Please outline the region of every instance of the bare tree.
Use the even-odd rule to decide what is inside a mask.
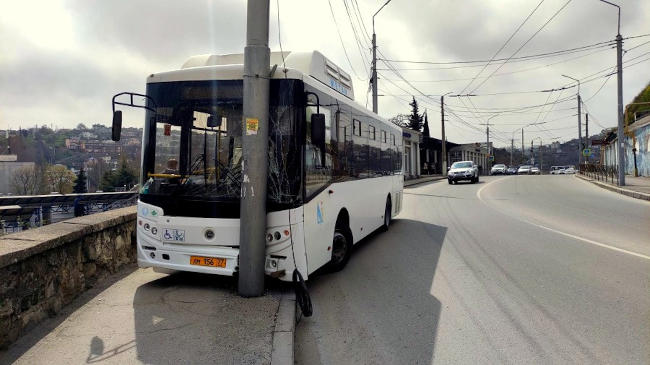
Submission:
[[[46,171],[46,178],[49,186],[51,190],[64,194],[70,193],[73,187],[73,183],[76,179],[76,175],[66,167],[62,165],[54,165],[48,167]]]
[[[13,190],[16,194],[23,195],[34,195],[39,193],[41,178],[39,174],[39,170],[33,166],[25,166],[16,170],[13,175],[11,183]]]

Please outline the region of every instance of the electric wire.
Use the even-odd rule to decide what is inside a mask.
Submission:
[[[499,70],[513,57],[522,49],[538,34],[563,10],[573,1],[569,0],[558,10],[530,37],[526,41],[503,63],[498,66],[493,72],[469,93],[473,93],[477,90],[488,81],[491,77],[495,73]]]
[[[476,80],[491,63],[496,57],[506,46],[533,15],[544,2],[546,0],[541,0],[533,10],[529,14],[510,36],[497,51],[483,67],[471,80],[461,91],[459,94],[464,93],[467,88]]]
[[[358,79],[362,81],[366,81],[368,79],[365,79],[361,78],[353,66],[349,56],[342,37],[340,31],[333,9],[331,2],[331,0],[327,0],[330,8],[332,19],[336,27],[337,31],[345,56],[352,71],[357,78]]]

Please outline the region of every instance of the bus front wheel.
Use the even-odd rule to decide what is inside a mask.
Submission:
[[[382,226],[382,231],[387,231],[389,227],[391,222],[392,208],[390,199],[391,198],[387,199],[384,216],[384,222]]]

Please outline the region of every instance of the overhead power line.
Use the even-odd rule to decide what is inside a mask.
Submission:
[[[331,2],[331,0],[328,0],[329,5],[333,21],[336,27],[339,38],[346,58],[351,69],[354,74],[359,80],[364,81],[368,80],[367,78],[365,79],[361,78],[353,66],[349,56],[342,37],[340,31],[333,9]]]
[[[563,10],[570,4],[572,0],[569,0],[559,9],[530,37],[503,63],[498,66],[493,72],[469,93],[473,93],[477,90],[488,81],[490,77],[496,73],[499,70],[513,57],[522,49],[538,34]]]
[[[615,44],[615,40],[608,40],[583,46],[567,49],[535,54],[523,56],[506,58],[500,58],[491,60],[477,60],[455,61],[447,61],[443,62],[427,61],[402,60],[398,60],[379,58],[388,62],[397,63],[426,64],[435,65],[446,65],[484,63],[491,62],[525,60],[551,57],[585,51],[598,48],[611,46]]]
[[[517,28],[503,44],[491,58],[475,76],[471,80],[461,91],[460,94],[464,93],[467,88],[476,80],[476,78],[480,76],[487,67],[506,46],[533,15],[544,2],[546,0],[541,0],[537,5]]]

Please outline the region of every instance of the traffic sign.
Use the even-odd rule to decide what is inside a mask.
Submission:
[[[489,154],[488,159],[490,162],[494,162],[495,158],[494,155],[490,155]]]
[[[588,157],[590,157],[592,154],[592,150],[590,148],[586,148],[582,150],[582,152],[583,156]]]

